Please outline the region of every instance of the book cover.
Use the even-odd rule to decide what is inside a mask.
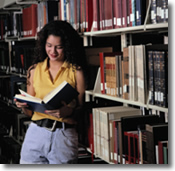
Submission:
[[[97,0],[93,0],[93,20],[92,27],[91,31],[98,31],[100,28],[99,11],[99,1]]]
[[[151,0],[151,22],[152,24],[156,24],[157,23],[156,19],[157,11],[156,0]]]
[[[111,156],[111,151],[113,154],[114,148],[114,143],[113,144],[113,145],[110,143],[114,142],[114,138],[113,139],[112,132],[112,124],[110,127],[110,122],[111,120],[120,121],[120,119],[122,116],[126,116],[141,115],[141,113],[140,109],[136,109],[131,107],[118,106],[115,106],[111,107],[97,108],[96,111],[95,116],[96,114],[96,125],[95,125],[97,129],[96,128],[97,142],[97,150],[99,151],[98,156],[105,160],[105,161],[112,162],[114,158],[112,154]]]
[[[104,12],[104,16],[105,28],[107,30],[108,29],[112,29],[113,27],[113,4],[112,0],[104,0],[103,4],[104,2],[104,10],[103,8]]]
[[[28,37],[35,36],[36,34],[38,21],[37,20],[37,6],[36,4],[32,4],[32,5],[23,9],[23,14],[22,19],[23,25],[24,37]]]
[[[89,1],[86,0],[86,29],[87,32],[91,31],[92,24],[93,20],[93,1],[91,0],[87,0]]]
[[[121,52],[111,52],[113,51],[109,49],[107,52],[107,49],[104,49],[105,51],[99,53],[100,63],[101,78],[101,92],[102,94],[106,94],[107,93],[106,78],[106,68],[105,57],[107,56],[109,57],[114,56],[118,54],[121,54]]]
[[[48,1],[46,2],[47,4],[47,8],[48,18],[48,22],[55,20],[55,18],[57,18],[59,14],[58,13],[58,1]]]
[[[129,99],[129,56],[128,47],[124,47],[126,48],[123,48],[123,59],[122,66],[123,64],[122,69],[122,76],[123,80],[122,78],[123,92],[123,98],[125,99]]]
[[[136,25],[140,25],[144,24],[144,22],[146,14],[146,0],[136,0]]]
[[[122,0],[122,27],[127,27],[127,14],[128,16],[127,12],[128,14],[127,7],[127,2],[128,4],[127,0]]]
[[[153,55],[153,51],[149,50],[147,53],[148,59],[148,72],[149,70],[148,74],[149,72],[148,81],[148,85],[149,89],[148,87],[149,95],[149,104],[154,105],[154,98],[155,100],[154,93],[155,88],[154,81],[154,68]]]
[[[134,131],[138,130],[138,126],[141,125],[149,124],[154,123],[159,123],[159,117],[155,115],[138,115],[136,116],[131,116],[121,117],[121,122],[122,138],[123,144],[125,144],[124,133],[124,132],[129,131]],[[124,145],[123,148],[123,154],[124,154],[128,153],[126,152],[126,148]]]
[[[125,143],[124,145],[126,150],[125,151],[125,164],[138,164],[139,160],[139,150],[138,135],[138,131],[125,131],[124,134]]]
[[[168,124],[166,123],[162,123],[158,124],[146,124],[146,132],[147,130],[146,134],[147,138],[148,139],[150,140],[146,142],[147,155],[148,163],[151,164],[156,164],[156,153],[155,146],[158,145],[159,140],[160,141],[164,141],[168,140]]]
[[[29,107],[31,110],[43,113],[45,113],[45,110],[51,110],[60,108],[62,105],[62,101],[63,101],[68,104],[69,103],[75,98],[78,96],[78,92],[68,83],[65,80],[64,82],[59,85],[59,86],[49,93],[42,99],[37,98],[30,95],[21,90],[20,91],[22,95],[17,94],[13,97],[16,99],[21,102],[26,102]]]
[[[136,26],[136,19],[135,14],[136,12],[135,5],[136,7],[135,0],[131,0],[131,9],[132,7],[131,19],[130,17],[132,26]]]
[[[164,154],[164,147],[167,147],[168,143],[168,141],[158,141],[158,158],[159,164],[165,164],[164,161],[164,156],[167,154]]]
[[[113,12],[114,10],[113,14],[113,18],[114,28],[121,28],[122,26],[122,4],[121,0],[114,0],[113,3]]]
[[[138,101],[144,104],[146,104],[147,94],[147,87],[146,70],[145,65],[146,61],[145,56],[145,46],[143,45],[136,45],[135,48],[135,56],[137,60],[136,61],[136,76],[138,91]]]
[[[104,0],[99,0],[99,16],[100,26],[100,30],[104,30],[105,28],[105,23],[104,18],[105,20],[104,15]]]

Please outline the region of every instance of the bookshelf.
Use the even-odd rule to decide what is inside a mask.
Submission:
[[[99,93],[94,93],[93,90],[91,91],[86,91],[86,96],[93,96],[93,98],[97,97],[101,98],[115,101],[130,105],[132,105],[146,108],[147,109],[152,109],[164,112],[167,112],[168,114],[168,108],[165,108],[153,105],[147,104],[143,104],[139,102],[128,100],[123,99],[121,98],[113,97]],[[86,99],[90,99],[90,97],[86,97]]]
[[[155,33],[157,34],[168,33],[168,22],[162,23],[151,24],[150,20],[149,22],[150,17],[151,7],[151,0],[145,0],[148,2],[148,6],[146,10],[146,15],[142,25],[132,26],[123,27],[110,29],[98,30],[91,29],[91,31],[80,31],[76,28],[78,28],[74,23],[73,25],[77,30],[82,37],[84,42],[84,46],[95,46],[97,45],[93,42],[93,38],[97,38],[97,39],[102,37],[105,41],[105,37],[119,37],[121,45],[121,51],[123,51],[123,48],[133,44],[132,38],[133,40],[134,38],[134,34],[143,35],[141,34],[150,33]],[[154,110],[166,113],[168,113],[168,108],[154,105],[150,105],[148,101],[144,104],[140,102],[132,100],[127,100],[121,97],[116,97],[104,94],[101,93],[101,89],[100,70],[99,68],[97,75],[94,88],[93,90],[86,90],[85,94],[86,102],[90,102],[92,96],[92,100],[93,102],[96,97],[104,100],[108,100],[122,103],[124,107],[125,106],[134,106],[144,108],[147,110]],[[4,80],[9,78],[9,76],[10,75],[6,76],[5,75],[9,74],[15,77],[24,78],[25,80],[26,76],[26,75],[22,73],[12,72],[12,55],[11,51],[12,51],[13,42],[21,42],[21,43],[25,42],[29,42],[29,44],[37,39],[37,36],[22,37],[18,36],[10,36],[8,37],[6,33],[5,36],[4,40],[0,40],[0,43],[4,43],[4,42],[8,44],[9,54],[9,69],[0,76],[0,79],[4,79]],[[36,4],[37,5],[40,3],[47,2],[47,0],[1,0],[0,3],[0,15],[7,15],[5,14],[16,12],[14,11],[22,12],[22,9],[28,7],[32,4]],[[56,0],[55,1],[59,2],[62,0]],[[110,164],[114,164],[113,162],[109,162]],[[91,152],[92,152],[89,148],[87,149]],[[57,17],[60,19],[60,16]],[[80,24],[82,28],[83,26],[82,25]],[[37,31],[39,30],[37,27]],[[85,25],[87,24],[82,24]]]
[[[139,32],[142,33],[147,31],[151,31],[150,32],[158,29],[159,30],[164,29],[165,31],[168,27],[168,23],[160,23],[156,24],[149,24],[138,26],[129,27],[121,28],[114,29],[108,30],[93,31],[91,32],[84,32],[84,36],[105,36],[120,35],[122,33],[135,33]]]

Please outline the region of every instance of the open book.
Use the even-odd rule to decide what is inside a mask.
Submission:
[[[49,93],[42,99],[37,98],[28,94],[25,92],[21,90],[19,90],[21,94],[17,94],[13,97],[16,99],[21,102],[27,103],[28,107],[29,105],[28,109],[39,112],[44,113],[45,113],[45,110],[50,110],[59,109],[62,105],[62,101],[63,101],[68,104],[69,103],[75,98],[77,97],[79,93],[68,83],[65,81],[59,85],[59,86]]]

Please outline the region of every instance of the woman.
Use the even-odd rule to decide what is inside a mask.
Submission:
[[[63,101],[63,107],[56,110],[48,110],[44,113],[34,112],[27,109],[27,103],[21,103],[15,99],[16,105],[27,115],[32,117],[32,122],[26,134],[22,148],[20,163],[23,164],[53,164],[76,163],[78,150],[78,137],[75,128],[76,122],[75,118],[77,113],[76,111],[82,107],[84,99],[85,83],[84,71],[86,71],[86,66],[85,55],[81,40],[77,32],[73,29],[71,25],[65,21],[52,21],[44,26],[42,30],[38,34],[38,38],[35,51],[35,60],[33,65],[28,69],[27,84],[27,93],[31,95],[42,99],[45,95],[58,86],[65,80],[76,89],[79,93],[77,100],[73,100],[70,104],[65,104]]]

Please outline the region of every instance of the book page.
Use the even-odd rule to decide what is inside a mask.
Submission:
[[[44,102],[46,103],[51,99],[61,90],[62,90],[62,88],[68,83],[65,81],[63,81],[59,86],[46,95],[43,99]]]
[[[25,95],[22,97],[26,97],[24,99],[28,100],[32,101],[30,100],[36,100],[34,101],[40,102],[41,100],[42,99],[32,96],[24,91],[20,89],[19,88],[19,93],[20,91],[21,95]]]
[[[42,103],[42,100],[38,98],[36,98],[32,96],[30,97],[24,96],[20,94],[17,94],[13,97],[19,100],[21,100],[27,102],[41,103]]]
[[[19,88],[19,92],[23,95],[28,96],[26,97],[31,97],[31,98],[35,96],[32,96],[20,89]]]

